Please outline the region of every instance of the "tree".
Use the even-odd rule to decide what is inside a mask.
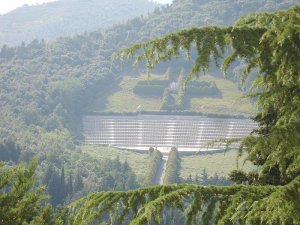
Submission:
[[[68,180],[67,185],[67,194],[71,196],[73,193],[73,177],[71,172],[70,171]]]
[[[14,140],[10,139],[6,140],[5,140],[1,143],[0,144],[0,160],[5,161],[10,161],[10,160],[16,163],[19,161],[19,156],[20,158],[21,151],[20,147],[16,144]]]
[[[201,174],[201,184],[203,185],[207,185],[208,177],[208,175],[206,169],[204,168]]]
[[[199,224],[200,219],[205,224],[299,224],[300,218],[300,118],[300,86],[299,82],[300,72],[300,6],[296,6],[288,10],[271,13],[262,13],[250,15],[239,19],[233,26],[225,27],[214,27],[194,28],[173,33],[151,41],[133,46],[122,51],[117,55],[123,60],[127,57],[132,58],[139,50],[138,61],[146,59],[148,69],[152,69],[156,64],[179,54],[185,49],[189,55],[191,46],[195,46],[198,54],[190,74],[198,76],[199,71],[208,71],[211,57],[217,64],[222,60],[226,50],[232,49],[232,53],[224,59],[222,68],[225,72],[229,65],[238,58],[244,59],[247,65],[240,79],[244,80],[252,69],[258,69],[259,73],[253,83],[250,96],[255,96],[260,111],[254,118],[261,126],[250,135],[241,141],[240,152],[246,151],[248,155],[247,159],[261,167],[258,177],[257,185],[235,185],[224,187],[184,185],[176,185],[152,187],[126,192],[93,193],[70,206],[76,216],[73,224],[82,224],[81,221],[88,222],[97,218],[91,214],[97,208],[96,217],[114,210],[118,210],[119,214],[116,219],[122,221],[126,215],[130,214],[132,220],[130,224],[146,224],[151,222],[160,223],[163,210],[168,207],[186,211],[186,224]],[[253,173],[248,177],[255,177]]]
[[[35,189],[33,187],[35,179],[35,172],[37,165],[37,160],[33,160],[29,166],[20,165],[13,167],[8,167],[3,164],[0,164],[0,225],[21,225],[28,224],[32,225],[36,224],[43,225],[60,225],[64,224],[64,212],[54,212],[49,204],[45,204],[46,196],[42,193],[44,192],[43,188]]]
[[[79,171],[77,171],[74,183],[74,192],[78,192],[78,191],[82,190],[82,189],[84,186],[83,181],[81,175]]]
[[[165,88],[163,95],[162,102],[160,108],[162,110],[167,110],[171,108],[171,98],[172,98],[169,92],[168,88]]]
[[[64,166],[62,166],[60,177],[60,185],[59,194],[59,198],[62,199],[62,203],[63,202],[67,195],[67,187],[66,183],[65,174]]]
[[[180,159],[179,155],[178,150],[176,147],[172,147],[168,155],[168,159],[166,165],[166,167],[164,175],[163,184],[172,184],[179,183],[180,169]]]
[[[51,203],[53,206],[62,205],[64,201],[64,200],[61,195],[62,192],[61,181],[60,177],[55,168],[52,173],[52,175],[50,179],[48,185],[47,183],[48,194],[50,195],[51,199],[50,198]]]

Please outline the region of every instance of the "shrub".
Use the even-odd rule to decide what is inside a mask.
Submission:
[[[164,91],[165,87],[161,85],[141,85],[139,84],[134,87],[133,92],[138,95],[145,96],[162,96]]]
[[[166,169],[163,182],[165,184],[171,184],[178,183],[179,181],[180,162],[180,159],[177,148],[176,147],[172,147],[168,157],[167,166],[166,164]]]
[[[157,172],[162,160],[162,154],[160,151],[156,150],[155,150],[151,153],[150,157],[147,171],[143,182],[143,186],[147,186],[154,185],[155,183],[155,177],[157,173]]]
[[[215,83],[216,82],[198,81],[190,81],[188,85],[185,93],[187,97],[202,97],[206,96],[213,97],[219,97],[221,94],[220,90],[218,88]]]

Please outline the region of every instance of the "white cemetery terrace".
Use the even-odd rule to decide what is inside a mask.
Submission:
[[[163,152],[168,152],[171,147],[177,147],[179,151],[185,151],[189,152],[200,151],[211,151],[224,150],[225,146],[225,142],[219,142],[209,145],[212,141],[228,138],[242,138],[250,133],[253,129],[257,128],[257,124],[253,121],[249,119],[217,118],[212,118],[201,116],[194,116],[154,115],[120,116],[105,116],[94,115],[92,116],[83,116],[83,124],[85,144],[90,145],[104,145],[127,149],[138,150],[148,150],[151,146]],[[232,148],[238,148],[238,142],[229,146]]]

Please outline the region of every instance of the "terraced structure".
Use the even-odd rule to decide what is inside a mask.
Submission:
[[[257,127],[256,123],[249,119],[217,118],[212,118],[201,116],[148,115],[128,116],[106,116],[95,115],[83,117],[83,124],[85,140],[85,144],[90,145],[104,145],[136,150],[147,150],[151,147],[155,147],[163,152],[168,152],[171,147],[175,146],[180,151],[215,151],[222,150],[226,147],[224,142],[217,142],[212,145],[210,144],[217,140],[236,138],[241,138],[250,133],[253,129]],[[239,143],[231,144],[231,148],[236,148]]]

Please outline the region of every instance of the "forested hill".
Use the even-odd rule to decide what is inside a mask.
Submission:
[[[0,53],[0,83],[1,111],[1,127],[9,127],[13,130],[21,130],[22,125],[28,126],[33,125],[41,126],[48,131],[66,127],[66,123],[70,124],[70,115],[80,115],[93,97],[99,91],[105,93],[107,88],[111,89],[108,84],[114,86],[115,82],[124,72],[118,68],[111,69],[111,56],[113,52],[130,45],[139,42],[185,27],[214,24],[222,24],[231,23],[241,15],[251,12],[284,9],[300,1],[296,0],[266,0],[262,1],[236,0],[216,0],[210,1],[183,0],[175,1],[172,5],[157,9],[147,17],[138,17],[124,24],[116,25],[104,31],[99,31],[70,38],[60,38],[55,41],[49,42],[35,40],[27,45],[23,44],[17,47],[11,47],[3,46]],[[14,123],[19,124],[14,127]],[[68,113],[63,114],[64,110]]]
[[[128,35],[125,37],[133,42],[139,42],[165,34],[180,29],[186,29],[192,27],[199,26],[222,25],[227,25],[231,24],[241,16],[245,15],[251,12],[266,12],[289,8],[292,5],[300,2],[299,0],[286,0],[288,1],[280,0],[263,0],[261,1],[251,0],[174,0],[172,5],[162,10],[156,9],[154,13],[147,17],[135,19],[131,20],[128,24],[115,27],[108,30],[113,30],[119,34],[120,30],[127,30]]]
[[[58,1],[37,5],[30,6],[26,5],[4,15],[0,16],[0,47],[4,44],[13,45],[19,45],[22,41],[29,42],[36,38],[42,39],[40,38],[48,39],[63,36],[68,36],[107,27],[117,23],[123,22],[131,18],[153,11],[155,7],[159,7],[159,4],[145,0],[88,0],[58,0]]]
[[[109,28],[103,33],[101,31],[92,33],[92,35],[97,35],[102,34],[105,40],[105,49],[113,48],[114,52],[120,49],[137,43],[142,42],[182,29],[187,29],[192,27],[216,25],[226,25],[234,23],[239,18],[250,13],[261,12],[267,12],[286,9],[295,4],[299,4],[300,0],[261,0],[263,1],[250,0],[174,0],[170,6],[163,7],[155,9],[153,13],[146,17],[140,17],[133,19],[126,23],[114,26]],[[169,65],[172,67],[182,66],[182,64],[172,60]],[[188,69],[191,64],[184,62],[185,65]],[[162,64],[163,69],[167,64]],[[160,64],[157,68],[161,68]]]
[[[0,53],[0,152],[5,158],[0,159],[14,162],[27,161],[34,155],[40,156],[40,166],[39,173],[42,178],[49,165],[53,163],[55,167],[62,170],[62,164],[75,175],[76,168],[85,168],[85,159],[81,159],[80,149],[75,145],[80,135],[80,122],[81,116],[96,94],[105,94],[111,90],[112,92],[125,72],[116,65],[111,68],[111,56],[113,52],[129,45],[155,37],[180,28],[201,25],[222,24],[231,23],[242,14],[250,12],[284,9],[298,2],[297,0],[270,0],[266,1],[230,0],[226,1],[222,0],[204,1],[180,0],[171,5],[156,10],[147,17],[139,17],[122,24],[116,25],[104,31],[97,31],[66,38],[59,38],[51,42],[37,40],[14,47],[3,46]],[[97,170],[91,165],[91,170]],[[70,26],[65,26],[66,31]],[[85,189],[91,191],[96,189]],[[235,9],[239,13],[234,13]]]

